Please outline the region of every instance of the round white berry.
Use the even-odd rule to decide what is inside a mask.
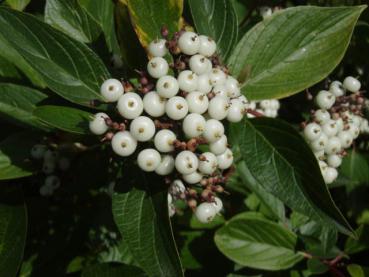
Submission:
[[[116,79],[109,79],[105,81],[104,81],[100,88],[100,92],[106,102],[116,102],[121,97],[124,92],[124,88],[121,82],[122,81],[120,81]]]
[[[186,188],[182,181],[178,179],[175,179],[171,184],[169,188],[169,192],[173,195],[179,195],[185,192],[186,190]]]
[[[189,61],[189,66],[191,70],[195,73],[199,75],[201,75],[208,72],[209,66],[209,61],[207,58],[202,55],[200,55],[198,54],[191,57]]]
[[[273,118],[277,117],[278,113],[278,111],[277,110],[268,108],[269,109],[265,109],[263,112],[263,114],[267,117]]]
[[[137,140],[132,136],[130,132],[126,131],[120,131],[115,134],[112,139],[111,144],[113,150],[116,154],[124,157],[129,156],[136,150],[137,144]]]
[[[31,149],[30,153],[32,158],[38,160],[43,158],[47,150],[47,146],[42,144],[35,144]]]
[[[173,198],[171,194],[169,192],[167,195],[167,200],[168,204],[172,204],[173,200]]]
[[[318,124],[314,123],[310,123],[306,125],[304,129],[304,135],[307,140],[311,141],[315,140],[319,138],[322,132],[321,128]]]
[[[337,81],[335,81],[331,83],[329,89],[330,92],[337,97],[343,96],[345,94],[345,90],[341,82]]]
[[[335,154],[341,151],[342,148],[340,139],[337,137],[331,137],[326,144],[325,149],[326,154],[330,155],[331,154]]]
[[[176,96],[171,98],[167,101],[165,109],[166,111],[167,116],[172,119],[177,120],[183,119],[187,114],[188,112],[188,106],[187,101],[182,97]]]
[[[212,89],[212,85],[209,78],[208,74],[203,74],[198,76],[197,90],[201,92],[206,94],[210,92]]]
[[[204,174],[209,175],[211,175],[217,169],[218,163],[217,157],[212,153],[210,152],[206,152],[202,154],[201,155],[203,159],[200,159],[199,166],[199,171]]]
[[[59,177],[58,177],[54,175],[50,175],[45,178],[44,185],[47,186],[51,187],[53,190],[57,189],[60,185],[61,182]]]
[[[225,84],[224,84],[226,88],[229,98],[230,97],[234,98],[240,96],[240,90],[239,83],[234,77],[230,76],[229,75],[226,79]]]
[[[166,44],[166,40],[162,39],[156,39],[151,42],[148,47],[149,54],[154,57],[162,57],[166,55],[167,51]]]
[[[146,113],[153,117],[159,117],[164,115],[165,113],[165,105],[166,101],[165,98],[161,97],[157,92],[153,91],[152,91],[144,95],[143,102],[144,109]]]
[[[333,105],[335,102],[335,97],[332,93],[328,91],[322,90],[317,95],[315,99],[316,103],[320,109],[330,109]]]
[[[270,109],[278,110],[280,108],[280,104],[279,100],[273,99],[271,99],[270,102]]]
[[[208,98],[205,94],[198,91],[193,91],[186,96],[186,100],[188,105],[189,112],[193,113],[202,114],[206,112],[208,108],[209,104],[209,102]]]
[[[327,160],[328,165],[332,167],[336,168],[340,166],[342,162],[342,158],[338,155],[334,154],[330,155],[328,155]]]
[[[321,151],[315,151],[313,152],[315,156],[318,160],[324,159],[325,155],[325,154],[324,150],[319,150]]]
[[[227,137],[224,135],[222,135],[220,139],[216,140],[216,141],[209,144],[209,148],[212,153],[216,155],[220,155],[224,153],[227,149],[228,145],[227,141]]]
[[[259,8],[259,12],[263,19],[264,19],[268,18],[272,16],[273,12],[272,8],[267,6],[263,6]]]
[[[339,119],[335,120],[336,121],[336,125],[339,133],[340,132],[342,131],[344,127],[344,123],[342,118],[337,118]]]
[[[227,98],[220,96],[216,96],[210,100],[208,109],[208,113],[210,117],[217,120],[221,120],[227,117],[229,105]]]
[[[327,167],[325,171],[324,169],[323,176],[324,180],[326,184],[330,184],[334,182],[337,178],[338,177],[338,173],[336,169],[332,167]]]
[[[174,149],[173,143],[176,139],[176,136],[172,131],[164,129],[156,133],[154,140],[154,144],[157,150],[164,153],[173,151]]]
[[[177,79],[179,86],[180,89],[187,92],[191,92],[196,90],[197,89],[198,81],[198,76],[193,72],[189,70],[184,70],[179,74]]]
[[[243,118],[245,111],[244,105],[242,101],[240,99],[236,98],[237,99],[231,99],[230,102],[227,115],[227,120],[231,122],[240,122]]]
[[[155,132],[155,125],[153,121],[148,117],[144,116],[139,116],[132,121],[130,125],[130,132],[133,137],[138,141],[147,141],[149,140],[154,136]]]
[[[173,172],[174,166],[174,158],[170,155],[165,155],[161,157],[161,161],[159,165],[155,170],[156,173],[163,176],[168,175]]]
[[[196,184],[200,182],[202,180],[203,176],[203,175],[196,171],[195,172],[188,174],[182,175],[183,180],[187,183],[190,184]]]
[[[203,202],[205,203],[202,203],[196,208],[195,215],[199,222],[204,223],[209,223],[213,220],[217,213],[215,206],[211,203]]]
[[[213,86],[217,85],[221,85],[225,84],[226,78],[227,77],[225,73],[220,69],[218,68],[214,68],[210,71],[209,76],[210,82]]]
[[[344,79],[343,84],[344,88],[345,88],[351,92],[358,92],[360,90],[361,86],[361,85],[360,81],[353,77],[351,76],[349,76]]]
[[[229,96],[226,88],[225,85],[215,85],[212,92],[216,95],[214,96],[221,96],[225,98],[228,98]]]
[[[336,135],[338,132],[338,128],[337,124],[335,120],[330,119],[325,123],[323,124],[322,129],[323,133],[325,133],[328,137],[332,137]]]
[[[327,168],[328,166],[326,162],[320,160],[319,162],[318,160],[318,162],[321,172],[324,172]]]
[[[180,37],[178,40],[178,47],[180,48],[181,52],[187,55],[194,55],[194,54],[198,53],[200,46],[200,40],[198,35],[192,32],[184,32]]]
[[[203,135],[206,140],[210,143],[212,143],[218,140],[223,136],[224,132],[224,128],[223,124],[219,121],[214,119],[210,119],[206,121],[205,128]]]
[[[214,202],[211,203],[213,204],[215,208],[217,213],[219,213],[223,208],[223,203],[221,199],[217,197],[214,197]]]
[[[320,151],[325,149],[325,147],[328,142],[328,138],[326,134],[324,133],[322,133],[319,138],[311,142],[311,146],[312,150],[316,152],[316,151]]]
[[[107,124],[106,123],[106,119],[109,119],[109,116],[105,113],[104,113],[101,112],[94,115],[92,120],[89,123],[89,128],[91,132],[92,133],[96,135],[101,135],[107,132],[108,128],[109,128]]]
[[[149,148],[143,150],[139,153],[137,158],[137,162],[139,166],[143,171],[150,172],[155,171],[155,169],[159,166],[161,161],[161,157],[158,151],[154,149]]]
[[[216,49],[216,44],[214,40],[206,36],[202,35],[200,35],[199,38],[200,42],[199,53],[207,57],[209,57],[213,55],[215,53]]]
[[[352,124],[357,125],[355,126],[360,127],[361,123],[363,119],[362,117],[355,115],[353,115],[351,120]]]
[[[314,118],[319,124],[323,124],[327,122],[327,121],[331,119],[330,113],[328,111],[320,109],[319,109],[314,112]]]
[[[354,140],[355,139],[360,135],[360,128],[356,125],[352,123],[349,123],[348,126],[348,130],[352,135]]]
[[[124,118],[129,119],[133,119],[139,116],[143,111],[143,102],[141,98],[138,94],[130,92],[123,94],[119,99],[117,106],[117,108],[119,112]]]
[[[179,173],[184,174],[190,174],[196,171],[198,167],[199,162],[197,157],[193,152],[186,150],[181,152],[176,156],[175,161],[175,167]]]
[[[271,108],[271,102],[272,104],[271,100],[261,100],[259,104],[262,109],[267,109]]]
[[[225,169],[230,168],[233,162],[233,154],[231,150],[229,149],[228,149],[222,154],[217,156],[218,166],[221,169]]]
[[[174,96],[178,93],[179,89],[179,86],[176,78],[172,77],[173,76],[165,75],[167,76],[160,77],[157,82],[156,85],[156,90],[158,94],[162,97],[166,98],[170,98]]]
[[[349,131],[344,130],[344,131],[339,132],[337,136],[339,139],[342,147],[345,148],[349,148],[353,142],[353,136],[351,132]]]
[[[184,120],[182,126],[183,131],[186,136],[190,138],[199,137],[203,132],[204,131],[206,122],[203,116],[199,114],[194,113],[190,113],[192,114],[187,115]]]
[[[154,57],[148,62],[147,66],[147,70],[150,76],[154,78],[159,78],[166,75],[168,73],[169,67],[168,63],[167,62],[164,58],[160,57]]]

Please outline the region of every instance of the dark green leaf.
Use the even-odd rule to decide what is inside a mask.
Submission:
[[[216,41],[219,52],[224,61],[229,56],[237,40],[238,32],[238,27],[237,16],[230,0],[213,0],[207,1],[189,0],[189,5],[191,10],[192,16],[197,32],[200,34],[206,35],[212,38]]]
[[[250,73],[242,89],[249,99],[259,99],[282,98],[298,92],[316,83],[324,78],[335,68],[342,58],[348,46],[356,20],[366,6],[325,8],[309,6],[289,8],[277,13],[253,27],[241,40],[236,47],[229,59],[229,64],[232,74],[239,77],[245,68],[249,68]]]
[[[341,171],[348,179],[349,177],[350,182],[346,184],[346,188],[350,191],[357,186],[361,184],[369,184],[369,159],[367,159],[366,155],[358,152],[353,149],[343,160],[341,167]]]
[[[151,178],[150,185],[141,173],[133,178],[126,177],[127,181],[123,184],[125,192],[113,194],[113,212],[114,218],[119,230],[127,243],[130,250],[133,256],[143,270],[150,276],[183,276],[180,262],[172,234],[168,213],[167,196],[167,189]],[[133,182],[135,182],[134,187],[128,187]],[[135,174],[132,172],[125,172],[126,175],[130,173]]]
[[[29,126],[43,129],[47,129],[45,125],[40,123],[37,119],[33,114],[33,112],[39,103],[47,98],[46,95],[34,89],[18,85],[2,83],[0,85],[0,113],[8,118]]]
[[[13,9],[21,11],[23,11],[28,4],[29,4],[31,0],[6,0],[5,2]]]
[[[59,129],[65,131],[73,133],[82,134],[89,134],[89,122],[93,116],[93,115],[87,112],[77,109],[68,107],[58,106],[40,106],[34,111],[34,115],[40,120],[45,123],[51,126]]]
[[[92,50],[83,44],[73,40],[61,32],[54,29],[47,24],[30,15],[1,7],[0,10],[0,32],[7,41],[27,62],[42,78],[50,88],[61,96],[73,102],[83,105],[89,106],[91,100],[102,99],[99,93],[100,86],[103,81],[109,77],[109,74],[101,61]]]
[[[140,269],[134,266],[126,265],[121,265],[123,264],[116,265],[108,263],[101,263],[103,264],[99,264],[93,265],[84,269],[82,273],[82,277],[113,277],[132,276],[136,277],[147,276]]]
[[[187,269],[198,269],[202,267],[202,265],[200,261],[196,258],[197,254],[197,253],[192,250],[192,244],[196,244],[196,240],[201,240],[203,235],[204,235],[204,231],[184,231],[180,233],[181,239],[183,239],[184,243],[180,250],[181,262],[183,263],[183,267]]]
[[[356,233],[358,237],[357,239],[354,239],[350,237],[347,240],[345,244],[345,253],[346,253],[350,255],[369,249],[369,226],[367,225],[360,225],[358,229],[357,228]]]
[[[257,214],[249,212],[240,214],[231,219],[229,222],[218,230],[215,235],[215,242],[220,251],[230,259],[235,262],[241,265],[259,269],[272,270],[277,270],[286,269],[291,267],[298,262],[303,259],[303,255],[295,250],[297,239],[296,235],[284,227],[266,219]]]
[[[70,0],[66,1],[60,0],[47,0],[45,8],[45,22],[51,25],[55,28],[65,33],[76,40],[86,43],[91,42],[98,38],[101,32],[101,28],[93,18],[79,5],[77,0]]]
[[[309,273],[314,275],[315,274],[322,274],[328,271],[329,267],[321,261],[319,259],[313,258],[314,259],[310,259],[307,261],[307,265]]]
[[[367,277],[369,274],[369,269],[368,267],[364,267],[356,264],[351,264],[347,266],[347,270],[349,273],[351,277]]]
[[[21,264],[25,245],[27,229],[27,220],[26,207],[23,199],[22,190],[17,186],[13,186],[10,188],[6,186],[2,186],[0,195],[0,271],[0,275],[5,277],[15,277]]]
[[[127,0],[128,7],[132,22],[137,35],[142,45],[146,47],[151,41],[161,37],[160,29],[165,25],[169,30],[170,34],[172,34],[180,29],[180,20],[183,9],[183,0],[163,0],[159,1],[155,0]]]
[[[258,118],[251,120],[246,120],[242,123],[232,125],[232,128],[239,128],[239,145],[243,159],[253,176],[264,189],[278,198],[291,208],[320,222],[335,226],[341,231],[347,234],[351,234],[352,229],[338,209],[332,199],[326,185],[320,172],[319,166],[314,156],[309,147],[297,131],[286,123],[280,120],[264,118]]]
[[[5,58],[0,55],[0,77],[7,78],[9,78],[20,79],[21,77],[15,65],[14,65]],[[0,78],[1,81],[3,79],[1,78]]]

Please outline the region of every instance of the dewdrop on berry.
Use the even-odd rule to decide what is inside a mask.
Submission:
[[[169,68],[169,66],[167,62],[164,58],[160,57],[154,57],[148,62],[147,66],[147,70],[150,76],[157,79],[158,78],[165,76],[168,72]]]
[[[133,137],[138,141],[142,141],[141,142],[150,140],[154,136],[155,132],[155,125],[153,121],[148,117],[144,116],[139,116],[132,121],[130,125],[130,132]]]
[[[174,150],[174,148],[173,144],[176,139],[176,136],[172,131],[164,129],[157,132],[154,138],[154,144],[157,150],[163,153],[170,152]]]
[[[189,138],[200,137],[203,132],[204,131],[206,122],[203,116],[199,114],[194,113],[190,113],[192,114],[187,115],[183,121],[182,128],[185,135]]]
[[[111,144],[113,151],[120,156],[124,157],[129,156],[134,153],[137,147],[137,140],[132,136],[130,132],[126,131],[120,131],[115,134],[112,139]]]
[[[186,101],[183,97],[176,96],[169,99],[166,104],[165,110],[168,117],[174,120],[178,120],[182,119],[187,115],[188,111],[188,105]]]
[[[344,79],[343,84],[344,88],[345,88],[351,92],[358,92],[360,90],[361,86],[361,85],[360,81],[353,77],[351,76],[349,76]]]
[[[199,163],[199,171],[204,174],[206,175],[210,175],[214,173],[218,166],[218,162],[217,158],[213,153],[209,152],[205,152],[201,154],[201,156],[202,158]]]
[[[231,150],[229,149],[228,149],[222,154],[217,156],[218,166],[221,169],[227,169],[232,166],[233,162],[233,154]]]
[[[105,81],[104,81],[102,85],[101,84],[100,92],[106,102],[114,102],[118,101],[118,100],[124,92],[124,88],[121,82],[122,81],[120,81],[116,79],[109,79]]]
[[[195,211],[195,215],[199,222],[204,223],[209,223],[213,220],[217,213],[217,210],[214,204],[205,202],[197,206],[196,210]]]
[[[209,102],[208,98],[204,93],[197,91],[193,91],[186,96],[186,100],[188,105],[189,112],[193,113],[202,114],[206,112],[208,108],[209,104]]]
[[[197,156],[193,153],[190,151],[186,150],[181,152],[176,156],[175,161],[175,167],[179,173],[184,174],[190,174],[194,172],[198,169],[199,162]]]
[[[187,92],[191,92],[196,90],[197,89],[198,81],[198,76],[193,72],[189,70],[185,70],[180,73],[179,74],[177,79],[178,83],[180,89]]]
[[[162,97],[166,98],[170,98],[174,96],[178,93],[179,89],[179,87],[177,79],[171,76],[167,75],[162,77],[157,81],[156,86],[156,90],[158,94]]]
[[[224,128],[223,124],[219,121],[214,119],[210,119],[206,121],[205,128],[203,135],[206,140],[210,143],[212,143],[220,139],[224,134]]]
[[[197,54],[200,48],[200,40],[198,35],[192,32],[185,32],[179,37],[178,42],[178,47],[180,48],[181,52],[187,55],[192,55]]]
[[[208,57],[212,56],[215,53],[216,49],[216,44],[214,40],[204,35],[200,35],[199,38],[200,42],[200,46],[198,52],[202,55]]]
[[[149,54],[154,57],[162,57],[166,55],[168,51],[166,47],[166,40],[162,39],[156,39],[151,42],[148,47]]]
[[[155,170],[155,173],[162,176],[169,175],[174,169],[174,158],[170,155],[163,155],[161,158],[161,160],[158,166]]]
[[[202,180],[203,176],[202,174],[197,171],[194,172],[189,174],[182,175],[182,178],[186,183],[191,184],[196,184],[200,182]]]
[[[101,135],[107,132],[108,128],[109,128],[107,124],[106,123],[106,119],[109,119],[109,116],[106,114],[101,112],[94,115],[92,120],[89,123],[89,128],[91,132],[92,133],[96,135]]]
[[[157,92],[153,91],[152,91],[144,95],[143,102],[144,109],[146,113],[153,117],[160,117],[164,115],[165,113],[165,108],[166,100],[160,96]]]
[[[140,152],[137,158],[137,161],[139,166],[143,171],[150,172],[155,171],[155,169],[159,166],[161,161],[161,157],[158,151],[154,149],[148,148],[150,149],[145,149]]]
[[[137,117],[142,114],[143,110],[143,102],[141,98],[138,94],[130,92],[124,94],[120,97],[118,101],[117,108],[119,112],[124,118],[129,119],[133,119]]]

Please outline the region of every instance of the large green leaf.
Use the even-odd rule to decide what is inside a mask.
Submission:
[[[51,126],[59,129],[65,131],[73,133],[82,134],[89,134],[89,122],[92,118],[92,114],[78,109],[68,107],[47,105],[45,106],[40,106],[34,111],[34,115],[40,120]]]
[[[153,40],[161,37],[160,29],[164,26],[166,26],[171,34],[179,30],[180,26],[180,20],[183,9],[183,0],[163,0],[159,1],[155,0],[127,0],[128,7],[132,22],[138,37],[142,45],[145,47]]]
[[[114,20],[115,15],[114,14],[114,8],[115,10],[114,2],[110,0],[98,0],[100,1],[92,0],[77,0],[80,4],[94,19],[100,27],[104,33],[105,39],[110,51],[112,51],[115,53],[119,53],[119,48],[116,36]]]
[[[18,270],[22,261],[26,238],[27,228],[27,217],[26,208],[21,190],[19,186],[15,186],[9,187],[5,186],[1,186],[0,191],[1,191],[0,196],[0,276],[13,277],[17,276]]]
[[[114,193],[113,198],[113,213],[115,221],[133,256],[142,269],[150,276],[183,276],[180,261],[171,230],[171,227],[168,214],[167,195],[167,188],[153,178],[150,178],[150,185],[143,174],[136,174],[132,171],[124,171],[126,181],[122,185],[124,188],[124,192]]]
[[[10,136],[4,140],[0,142],[0,180],[13,179],[19,178],[27,176],[32,175],[33,171],[32,163],[29,159],[30,155],[30,151],[32,147],[38,140],[38,136],[34,134],[26,132],[21,133],[17,133]]]
[[[369,184],[369,160],[365,154],[360,153],[353,149],[343,160],[341,168],[341,171],[350,181],[346,186],[349,191],[361,184]]]
[[[97,23],[79,4],[77,0],[71,0],[67,1],[59,0],[47,0],[45,8],[45,22],[62,31],[71,37],[79,41],[86,43],[94,41],[99,36],[101,32],[101,28]]]
[[[232,128],[239,128],[239,145],[242,157],[254,178],[261,184],[265,190],[281,200],[289,207],[318,221],[335,226],[342,232],[351,235],[352,229],[336,206],[331,197],[327,187],[320,172],[319,166],[314,156],[309,147],[297,131],[286,123],[280,120],[265,118],[256,118],[258,119],[246,120],[239,124],[232,125]]]
[[[33,112],[38,104],[47,98],[46,95],[34,89],[18,85],[4,83],[0,83],[0,114],[4,115],[8,118],[15,121],[29,126],[43,129],[47,129],[45,125],[40,123],[34,115],[33,117]]]
[[[121,265],[123,264],[116,265],[108,263],[101,263],[103,264],[99,264],[93,265],[84,269],[81,276],[84,277],[116,277],[129,276],[140,277],[147,276],[140,269],[134,266],[128,265]]]
[[[47,24],[30,15],[1,7],[0,10],[0,32],[7,41],[28,63],[42,78],[49,88],[50,88],[61,96],[73,102],[83,105],[89,106],[91,101],[97,99],[102,99],[99,93],[99,89],[102,82],[110,76],[104,65],[94,52],[85,45],[70,38],[61,32],[54,29]]]
[[[221,252],[233,261],[241,265],[259,269],[272,270],[277,270],[286,269],[291,267],[298,262],[303,259],[303,255],[295,250],[297,240],[297,236],[292,232],[280,225],[268,220],[257,214],[248,212],[237,215],[233,218],[216,232],[214,239],[217,246]]]
[[[241,81],[247,77],[243,85],[242,91],[251,99],[258,99],[281,98],[294,94],[316,83],[324,78],[335,68],[342,58],[347,48],[356,22],[364,6],[326,8],[309,6],[290,8],[277,13],[253,27],[239,42],[228,61],[232,74],[239,77]]]
[[[29,4],[31,0],[5,0],[6,3],[12,8],[16,10],[17,10],[21,11],[25,9],[25,7]]]
[[[219,53],[224,60],[228,57],[237,41],[238,31],[238,27],[237,16],[230,0],[213,0],[207,1],[189,0],[189,4],[192,16],[197,32],[204,35],[207,35],[216,41]]]
[[[347,270],[349,273],[351,277],[365,277],[369,275],[369,268],[367,267],[362,266],[355,264],[351,264],[347,266]]]

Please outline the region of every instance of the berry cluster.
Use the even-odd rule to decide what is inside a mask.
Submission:
[[[69,169],[70,165],[70,160],[66,157],[62,156],[59,152],[50,148],[44,144],[37,144],[32,147],[30,152],[31,158],[35,161],[39,161],[42,163],[42,167],[41,171],[46,177],[43,186],[40,187],[40,194],[43,196],[51,196],[57,188],[59,188],[61,181],[59,177],[56,174],[57,171],[65,171]]]
[[[360,91],[361,83],[353,77],[349,76],[344,79],[343,84],[339,81],[335,81],[330,84],[329,90],[322,90],[316,95],[315,100],[318,109],[311,112],[311,118],[309,122],[303,124],[304,130],[303,132],[305,137],[318,160],[324,180],[328,184],[332,183],[338,176],[337,168],[341,165],[342,158],[346,153],[345,149],[349,148],[360,134],[369,132],[369,127],[368,120],[363,117],[363,112],[365,108],[365,99]]]

